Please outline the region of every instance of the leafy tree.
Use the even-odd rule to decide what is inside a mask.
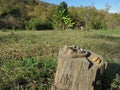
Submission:
[[[84,12],[83,7],[73,7],[73,6],[69,8],[70,13],[72,18],[74,22],[74,29],[80,29],[81,25],[83,27],[85,27]]]
[[[106,28],[105,19],[104,20],[105,16],[104,11],[100,10],[102,11],[98,11],[96,8],[92,8],[90,9],[91,13],[91,16],[89,22],[89,28],[96,29],[105,29]]]
[[[67,3],[63,2],[62,1],[58,7],[57,12],[55,16],[54,23],[55,27],[57,27],[57,29],[63,29],[64,31],[65,28],[69,28],[73,27],[74,22],[73,24],[72,19],[69,14],[67,6]]]
[[[58,13],[61,11],[63,11],[62,16],[67,16],[68,14],[68,6],[66,2],[61,2],[59,6],[58,7]]]
[[[26,8],[30,5],[32,5],[32,3],[35,4],[37,4],[38,1],[36,0],[10,0],[12,1],[6,0],[0,0],[0,20],[6,24],[2,26],[5,26],[6,29],[12,29],[13,27],[16,28],[21,29],[25,29],[25,25],[28,18],[27,12],[28,14],[28,8]]]

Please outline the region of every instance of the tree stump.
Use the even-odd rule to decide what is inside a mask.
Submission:
[[[54,83],[51,88],[51,90],[102,90],[101,83],[101,77],[103,73],[103,72],[107,66],[107,63],[104,61],[102,56],[94,53],[90,51],[82,50],[84,49],[79,49],[79,48],[75,46],[69,47],[71,46],[65,46],[65,47],[60,49],[59,51],[58,60],[58,64],[56,73]]]

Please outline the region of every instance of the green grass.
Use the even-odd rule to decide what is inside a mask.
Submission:
[[[47,90],[47,89],[51,84],[53,80],[55,69],[57,56],[59,51],[59,48],[63,47],[65,45],[77,45],[83,49],[87,49],[102,55],[107,62],[108,60],[109,64],[108,68],[106,71],[104,77],[104,83],[108,85],[108,86],[104,88],[108,88],[112,82],[112,81],[117,73],[120,75],[119,73],[120,69],[120,30],[100,30],[80,31],[73,31],[75,30],[68,31],[64,31],[60,30],[62,31],[14,31],[4,32],[0,31],[0,64],[1,70],[0,68],[0,73],[2,73],[0,79],[0,86],[2,89],[11,88],[15,89],[24,88],[40,88],[38,89],[43,88],[40,90]],[[36,66],[37,64],[38,66],[41,61],[42,66],[43,64],[42,68]],[[51,71],[50,72],[49,76],[46,77],[46,73],[47,71]],[[30,66],[34,66],[30,69],[31,71],[32,72],[28,72]],[[21,80],[25,81],[24,83],[20,84]],[[21,62],[21,61],[25,61],[23,63],[25,63],[24,66]],[[33,76],[37,74],[39,76]],[[36,85],[36,82],[40,82],[38,83]],[[27,75],[30,73],[30,76]],[[28,62],[30,59],[30,63]],[[41,73],[39,72],[43,72],[43,74]],[[41,79],[45,79],[45,83],[44,80]],[[35,65],[32,64],[36,63],[35,64]],[[33,71],[37,70],[36,71],[36,72]]]

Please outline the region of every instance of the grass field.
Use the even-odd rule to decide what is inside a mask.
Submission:
[[[109,90],[109,88],[120,88],[117,86],[120,86],[120,82],[116,84],[115,82],[116,76],[115,78],[116,73],[120,79],[120,30],[100,30],[80,31],[73,31],[75,30],[68,31],[64,31],[60,30],[62,31],[12,31],[6,32],[0,31],[0,82],[0,89],[14,89],[16,90],[24,88],[31,89],[47,90],[51,84],[53,80],[55,71],[57,55],[58,55],[59,48],[64,46],[65,45],[77,45],[82,48],[85,49],[90,50],[99,54],[103,56],[106,61],[108,61],[108,67],[105,73],[103,83],[106,84],[104,87],[106,90]]]

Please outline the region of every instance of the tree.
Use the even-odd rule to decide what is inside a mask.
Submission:
[[[109,12],[108,11],[110,10],[111,6],[109,3],[106,3],[105,7],[105,11]]]
[[[36,0],[10,0],[12,1],[6,0],[0,0],[0,21],[4,22],[3,25],[4,23],[6,24],[2,26],[5,26],[6,29],[13,29],[13,27],[19,29],[25,29],[25,25],[28,18],[27,12],[28,14],[28,8],[27,8],[30,4],[32,7],[33,3],[34,5],[38,3],[38,1]]]
[[[63,29],[63,30],[67,28],[71,28],[72,27],[74,23],[72,22],[72,18],[70,16],[68,11],[67,4],[66,2],[61,2],[59,6],[58,7],[57,12],[55,16],[54,23],[56,29]]]
[[[62,15],[63,16],[69,15],[68,14],[68,6],[66,2],[61,2],[59,6],[58,7],[58,14],[59,12],[60,11],[64,11]]]
[[[103,10],[98,11],[97,9],[92,7],[91,9],[90,7],[90,16],[89,23],[88,24],[89,28],[94,29],[105,29],[106,28],[105,19],[105,14]]]
[[[90,18],[90,7],[86,7],[84,14],[83,18],[84,16],[85,25],[85,29],[88,30],[89,28],[88,27],[88,23],[90,22],[88,22]]]

